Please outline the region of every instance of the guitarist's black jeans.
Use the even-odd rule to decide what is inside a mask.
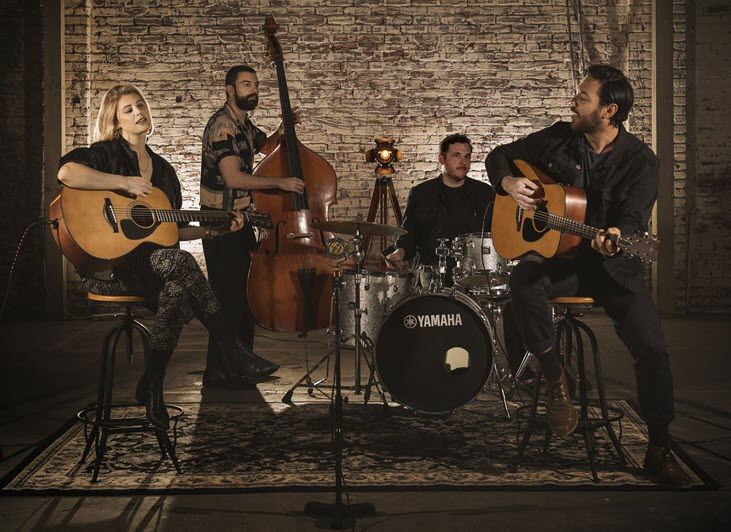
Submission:
[[[592,297],[600,303],[611,320],[618,335],[633,357],[641,414],[650,427],[667,427],[674,417],[673,396],[673,383],[668,353],[659,316],[649,291],[643,288],[633,292],[620,285],[608,275],[602,266],[600,254],[583,247],[575,260],[546,259],[534,254],[526,255],[512,271],[509,284],[511,300],[504,312],[506,343],[510,345],[521,345],[513,336],[519,334],[525,349],[535,354],[544,352],[557,343],[548,299],[561,296],[581,296]],[[509,353],[511,362],[523,354]]]
[[[239,338],[249,349],[253,348],[255,329],[255,319],[250,309],[247,296],[247,283],[251,260],[251,253],[258,245],[251,226],[247,226],[240,231],[229,233],[213,239],[203,240],[203,247],[209,283],[222,308],[232,330],[236,331]],[[209,334],[206,368],[220,368],[220,348]]]

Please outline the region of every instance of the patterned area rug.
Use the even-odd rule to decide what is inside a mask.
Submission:
[[[177,427],[177,454],[184,473],[177,475],[168,459],[162,461],[153,434],[113,435],[97,484],[91,482],[92,464],[77,465],[85,443],[82,424],[74,423],[55,438],[47,447],[5,482],[4,491],[81,493],[126,491],[140,493],[199,490],[268,491],[332,490],[335,481],[328,404],[309,403],[292,407],[277,403],[245,404],[204,403],[183,405],[186,410]],[[345,424],[346,447],[343,462],[345,480],[350,490],[548,489],[597,487],[601,489],[650,488],[654,486],[639,474],[647,440],[638,416],[625,401],[612,403],[624,412],[621,428],[621,440],[629,465],[622,467],[604,431],[598,432],[598,464],[600,483],[593,483],[581,435],[552,441],[547,453],[543,454],[541,435],[534,437],[519,468],[512,468],[521,423],[506,419],[498,402],[477,400],[445,418],[426,417],[394,406],[385,417],[381,406],[346,405]],[[685,465],[698,488],[704,486],[704,480]],[[139,415],[141,410],[131,407],[125,411],[127,415]]]

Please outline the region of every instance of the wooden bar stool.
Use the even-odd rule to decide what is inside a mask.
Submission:
[[[571,355],[576,347],[576,379],[579,384],[579,397],[580,411],[577,432],[582,433],[594,482],[599,482],[596,466],[596,451],[595,432],[601,428],[605,429],[622,464],[626,466],[626,460],[618,438],[611,424],[624,416],[620,409],[607,406],[603,375],[596,336],[590,328],[578,318],[582,313],[595,307],[595,300],[590,297],[558,297],[550,300],[556,317],[555,326],[557,338],[556,352],[560,353],[560,347],[563,343],[566,369],[570,364]],[[544,454],[548,449],[552,434],[546,422],[545,414],[538,414],[539,399],[542,377],[539,363],[537,371],[531,404],[527,407],[529,414],[523,418],[527,421],[527,426],[518,447],[518,452],[515,462],[517,468],[532,434],[540,427],[545,431]],[[587,393],[589,386],[586,373],[583,336],[588,339],[594,364],[596,387],[598,398],[594,404],[600,409],[600,416],[590,416],[589,410],[590,404]]]
[[[103,295],[90,292],[86,295],[89,301],[113,305],[125,308],[125,314],[107,333],[102,343],[97,401],[77,413],[77,417],[85,424],[85,447],[79,463],[84,464],[93,444],[95,451],[94,472],[91,480],[96,483],[106,449],[109,435],[119,433],[129,433],[150,432],[155,434],[163,458],[169,456],[177,472],[181,472],[175,452],[177,439],[176,424],[183,412],[182,408],[176,405],[166,405],[172,412],[170,418],[173,423],[173,441],[171,441],[166,431],[158,429],[149,423],[145,416],[129,417],[112,417],[112,412],[116,409],[132,406],[136,403],[112,403],[113,380],[116,350],[119,339],[124,333],[126,337],[126,354],[129,362],[133,361],[133,334],[135,330],[139,332],[142,342],[144,357],[148,358],[151,344],[151,335],[146,326],[138,320],[133,311],[134,307],[143,305],[145,301],[144,297],[133,295]]]

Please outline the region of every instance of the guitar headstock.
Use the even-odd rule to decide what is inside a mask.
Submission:
[[[272,229],[273,225],[271,217],[269,214],[253,210],[248,210],[243,213],[246,220],[249,223],[253,226],[258,227],[264,229]]]
[[[267,48],[270,59],[274,62],[284,59],[281,47],[275,35],[280,26],[278,25],[272,16],[267,16],[263,28],[265,34],[267,38]]]
[[[652,262],[656,260],[658,255],[660,242],[655,236],[645,233],[644,235],[632,236],[621,236],[619,246],[627,254],[638,257],[644,262]]]

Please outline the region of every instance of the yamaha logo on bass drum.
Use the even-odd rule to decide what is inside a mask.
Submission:
[[[421,328],[428,327],[440,327],[463,326],[461,314],[457,313],[451,313],[449,314],[415,315],[411,314],[404,317],[403,322],[404,327],[408,329],[413,329],[417,327]]]

